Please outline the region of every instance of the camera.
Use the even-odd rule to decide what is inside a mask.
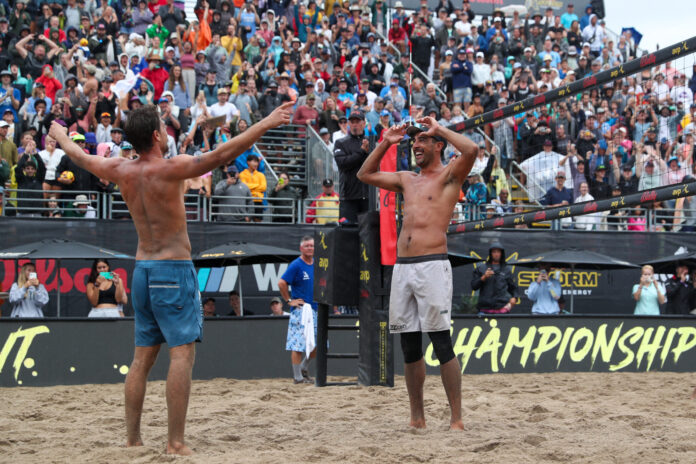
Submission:
[[[35,279],[37,279],[37,274],[36,272],[33,272],[29,273],[29,278],[30,280]]]

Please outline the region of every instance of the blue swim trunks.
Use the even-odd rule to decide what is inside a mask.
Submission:
[[[133,274],[131,295],[135,314],[135,346],[155,346],[166,342],[170,348],[201,340],[202,331],[202,309],[196,273],[192,262],[188,260],[137,260]]]

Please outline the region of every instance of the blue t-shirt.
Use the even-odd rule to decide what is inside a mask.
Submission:
[[[289,284],[291,288],[291,295],[293,299],[300,298],[311,305],[313,309],[317,309],[317,304],[313,299],[313,266],[304,262],[300,257],[291,262],[287,269],[281,278]]]

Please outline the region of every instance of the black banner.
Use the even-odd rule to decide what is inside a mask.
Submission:
[[[502,108],[496,109],[449,127],[449,129],[459,132],[475,128],[502,118],[513,116],[521,112],[529,111],[537,107],[575,95],[580,92],[586,91],[623,77],[631,75],[643,70],[652,68],[681,57],[689,55],[696,50],[696,36],[681,42],[635,59],[629,62],[605,71],[583,78],[572,83],[508,105]]]
[[[132,319],[114,320],[6,320],[0,321],[0,386],[37,386],[123,382],[132,360],[134,347],[134,327]],[[247,317],[205,319],[202,343],[196,345],[196,360],[193,372],[194,379],[230,378],[241,379],[287,377],[291,382],[292,372],[289,353],[285,349],[288,317]],[[341,331],[331,336],[331,349],[344,352],[355,351],[358,339],[356,331]],[[332,360],[331,374],[356,377],[357,373],[355,360]],[[148,379],[155,380],[166,380],[169,358],[166,350],[162,350]],[[332,325],[355,325],[356,318],[340,317],[331,319]]]
[[[532,212],[512,214],[489,219],[468,222],[450,225],[447,233],[481,231],[504,227],[512,228],[519,224],[530,224],[539,222],[559,219],[622,208],[628,208],[639,204],[666,201],[696,194],[696,182],[677,184],[627,195],[571,204],[566,206],[542,209]]]
[[[623,371],[634,372],[659,371],[693,372],[696,361],[696,329],[692,319],[673,317],[524,317],[506,316],[497,318],[454,319],[452,335],[454,350],[461,363],[463,373],[478,374],[499,373],[552,372],[558,371],[571,372],[612,372]],[[425,359],[428,372],[434,374],[439,364],[430,344],[425,350]]]
[[[388,302],[389,285],[385,278],[391,269],[381,265],[380,246],[380,214],[376,211],[372,211],[360,216],[359,228],[360,240],[360,255],[359,259],[360,275],[360,302],[359,306],[360,340],[358,371],[358,378],[361,385],[373,385],[394,386],[394,337],[389,333],[388,326],[389,309]]]
[[[635,263],[640,263],[674,254],[681,246],[696,251],[696,233],[592,232],[501,229],[482,232],[478,231],[448,235],[449,251],[486,259],[489,244],[494,240],[502,241],[509,259],[569,246],[588,249]],[[0,222],[0,235],[7,247],[48,237],[65,236],[71,239],[104,246],[133,254],[137,238],[132,223],[117,221],[66,221],[5,219]],[[563,290],[567,297],[572,290],[575,294],[575,312],[632,314],[635,304],[630,295],[632,285],[638,282],[638,271],[579,271],[572,276],[567,271],[562,274]],[[189,228],[194,252],[235,238],[271,244],[289,248],[296,247],[303,235],[312,235],[317,226],[261,226],[198,224]],[[277,282],[288,264],[275,264],[243,266],[241,270],[245,307],[258,315],[270,314],[269,300],[278,294]],[[85,293],[85,285],[91,261],[64,261],[61,276],[61,309],[63,316],[85,317],[90,309]],[[230,311],[226,292],[237,286],[237,267],[231,266],[227,268],[198,268],[199,287],[204,297],[214,297],[217,301],[217,314],[226,316]],[[455,313],[471,313],[476,302],[469,283],[474,266],[454,267],[454,285],[453,308]],[[50,302],[44,313],[48,316],[55,316],[57,276],[54,260],[41,260],[36,263],[40,280],[50,291]],[[514,311],[529,312],[531,304],[523,295],[537,271],[519,268],[514,270],[516,281],[520,287],[521,304]],[[0,281],[6,292],[16,279],[16,269],[14,260],[5,260],[0,263]],[[134,262],[118,260],[111,263],[129,289]],[[11,309],[7,301],[2,307],[3,318],[9,316]],[[339,274],[345,269],[339,260],[336,270]],[[128,305],[125,313],[133,314]],[[317,252],[320,244],[317,240],[315,247]]]
[[[46,220],[1,218],[0,223],[0,234],[4,248],[49,238],[63,238],[103,246],[132,255],[136,254],[138,239],[132,222],[124,220],[75,221],[60,219]],[[272,297],[279,296],[277,281],[287,267],[286,262],[241,266],[241,276],[236,266],[217,268],[199,268],[198,273],[199,287],[204,296],[217,299],[217,315],[226,315],[230,313],[227,295],[229,291],[236,289],[241,278],[245,303],[245,311],[249,310],[258,315],[270,314],[269,304]],[[238,240],[293,249],[297,249],[302,236],[315,234],[316,226],[259,224],[249,225],[240,224],[188,223],[188,232],[193,252],[201,251],[232,240]],[[86,282],[90,272],[91,260],[62,260],[60,277],[61,291],[61,316],[76,317],[85,317],[91,309],[85,294]],[[56,290],[59,284],[55,260],[38,260],[36,264],[39,279],[49,291],[50,301],[43,311],[46,316],[56,316]],[[0,260],[0,286],[4,292],[16,281],[17,262],[13,260]],[[122,278],[130,295],[130,283],[134,262],[125,260],[110,260],[112,267]],[[3,317],[9,316],[11,309],[8,302],[1,307]],[[125,308],[126,314],[132,314],[130,303]],[[26,261],[18,260],[19,266]]]
[[[448,248],[452,252],[474,256],[483,260],[487,258],[490,244],[499,240],[504,247],[507,262],[517,258],[561,248],[575,247],[609,255],[615,258],[639,264],[657,258],[673,255],[682,247],[692,250],[696,249],[696,234],[680,233],[617,232],[594,232],[531,230],[516,229],[448,235]],[[633,314],[635,306],[631,293],[633,285],[639,283],[640,269],[602,271],[577,269],[573,275],[567,267],[561,273],[561,283],[568,310],[571,293],[574,297],[574,309],[576,313],[591,314]],[[471,279],[475,266],[458,266],[453,269],[454,286],[453,313],[475,313],[476,296],[471,288]],[[518,288],[519,304],[512,309],[517,313],[530,313],[531,301],[525,297],[530,284],[537,276],[538,270],[513,266],[512,271]],[[659,273],[658,278],[664,282],[670,276]]]
[[[617,372],[666,371],[693,372],[696,365],[696,329],[692,319],[676,317],[559,316],[553,317],[507,316],[488,318],[454,316],[452,332],[454,349],[465,374],[513,373],[569,371]],[[0,387],[114,383],[123,382],[133,356],[133,320],[126,319],[109,321],[81,320],[0,320]],[[288,318],[252,318],[205,320],[203,342],[198,344],[193,376],[197,380],[220,378],[248,379],[257,378],[286,378],[291,382],[290,355],[284,350]],[[353,352],[360,339],[355,331],[337,331],[331,335],[331,350],[335,352]],[[331,375],[355,377],[357,373],[357,359],[332,359]],[[163,349],[149,379],[164,380],[167,374],[168,356]],[[438,374],[439,368],[428,339],[424,337],[424,352],[428,374]],[[400,349],[395,349],[395,373],[403,376],[403,357]],[[358,319],[351,317],[331,318],[331,325],[355,325]],[[371,346],[377,352],[377,344]]]

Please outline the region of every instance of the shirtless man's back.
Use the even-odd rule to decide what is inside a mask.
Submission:
[[[166,390],[168,413],[168,434],[167,453],[190,455],[191,451],[184,443],[184,431],[191,381],[191,373],[195,355],[194,342],[200,339],[202,326],[201,308],[196,275],[191,259],[191,247],[187,232],[183,192],[186,179],[200,176],[220,166],[228,164],[253,144],[268,130],[291,122],[292,102],[276,108],[273,113],[238,136],[199,157],[179,156],[166,160],[162,157],[167,152],[167,134],[156,108],[149,106],[134,110],[126,123],[125,134],[139,156],[134,160],[123,158],[104,158],[88,155],[68,137],[64,127],[54,121],[49,134],[58,141],[65,152],[78,166],[117,184],[133,218],[139,240],[131,288],[135,317],[135,354],[125,383],[127,446],[142,446],[140,425],[147,378],[163,342],[169,345],[170,361]]]
[[[397,246],[397,260],[392,277],[389,324],[391,333],[401,333],[401,344],[405,361],[405,374],[411,410],[410,426],[420,428],[425,427],[423,400],[423,386],[425,378],[425,365],[422,352],[422,332],[428,332],[440,364],[441,375],[451,410],[450,428],[463,429],[461,417],[461,375],[459,362],[455,356],[449,331],[451,319],[452,273],[447,254],[447,228],[463,182],[471,168],[478,150],[475,144],[465,137],[440,126],[432,117],[417,120],[422,128],[414,126],[394,126],[384,133],[383,140],[367,158],[358,174],[360,181],[402,194],[404,198],[404,215]],[[413,150],[416,162],[421,169],[419,174],[405,171],[395,172],[379,172],[379,163],[390,146],[401,141],[407,132],[414,139]],[[441,153],[448,141],[462,154],[445,166],[441,162]]]

